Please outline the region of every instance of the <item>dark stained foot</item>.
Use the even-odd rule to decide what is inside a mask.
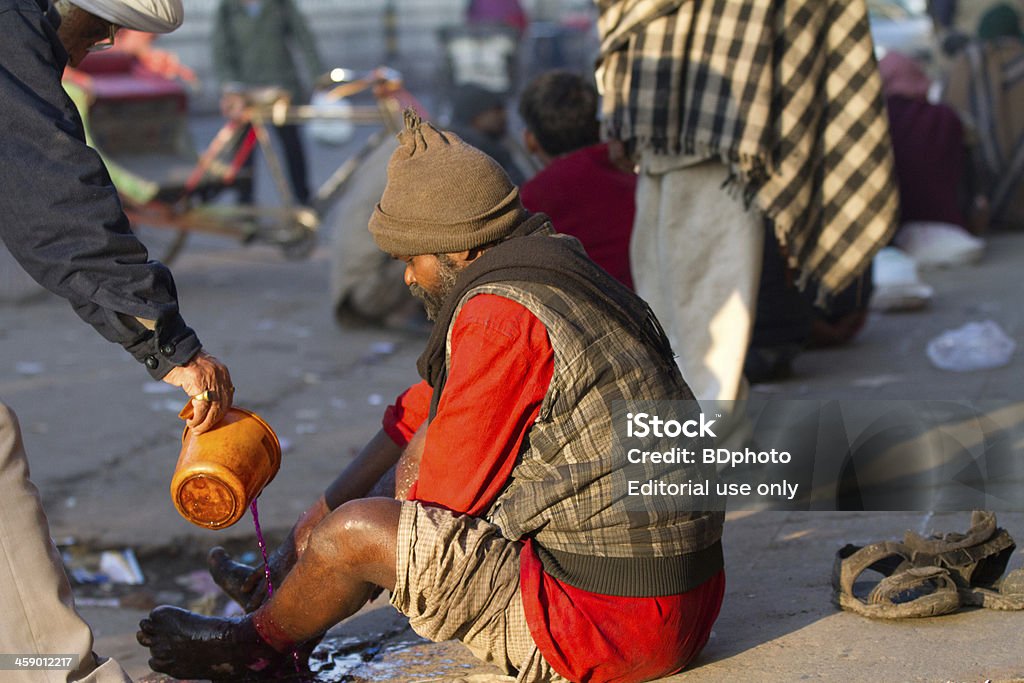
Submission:
[[[264,642],[258,635],[250,617],[235,619],[208,617],[170,606],[162,606],[153,610],[148,618],[141,620],[137,638],[140,644],[150,649],[151,657],[148,664],[152,669],[182,679],[238,680],[276,677],[276,673],[295,673],[291,655],[279,653]]]
[[[217,585],[233,600],[244,608],[248,607],[255,591],[264,579],[264,574],[262,569],[234,561],[231,557],[223,548],[218,546],[211,549],[207,557],[208,570]]]

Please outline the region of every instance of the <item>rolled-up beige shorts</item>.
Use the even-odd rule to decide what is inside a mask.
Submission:
[[[423,637],[436,642],[452,639],[461,640],[479,659],[493,664],[520,682],[564,681],[541,656],[529,632],[522,604],[519,583],[519,544],[504,538],[497,527],[483,520],[412,501],[404,501],[400,515],[396,555],[396,581],[390,602],[409,618],[412,629]]]

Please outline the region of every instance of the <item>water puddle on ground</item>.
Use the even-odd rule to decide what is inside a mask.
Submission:
[[[312,653],[309,660],[309,669],[312,675],[311,680],[317,683],[341,683],[351,681],[363,681],[368,679],[358,676],[353,672],[372,660],[383,650],[379,643],[368,642],[359,638],[350,637],[325,638]]]

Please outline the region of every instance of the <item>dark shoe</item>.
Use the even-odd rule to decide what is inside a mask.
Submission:
[[[768,347],[751,347],[748,351],[744,364],[744,375],[750,384],[757,384],[783,380],[792,376],[792,362],[801,351],[803,346],[793,344]]]

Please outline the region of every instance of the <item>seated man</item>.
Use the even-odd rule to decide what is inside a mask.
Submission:
[[[271,562],[275,575],[288,574],[269,598],[245,618],[208,618],[173,607],[159,607],[140,624],[139,642],[151,649],[151,667],[180,678],[237,677],[291,665],[289,653],[356,611],[382,586],[419,635],[437,641],[458,637],[479,657],[526,681],[644,681],[672,674],[687,665],[707,642],[724,591],[720,512],[685,511],[628,495],[612,422],[616,401],[693,398],[675,365],[668,342],[647,305],[591,262],[572,238],[555,235],[546,216],[524,211],[513,183],[494,161],[449,132],[440,132],[408,111],[400,145],[389,163],[387,187],[369,225],[378,246],[406,263],[405,282],[437,324],[417,367],[425,381],[409,389],[385,416],[385,427],[307,513]],[[212,558],[215,577],[240,599],[255,585],[254,571],[215,553]],[[397,499],[364,496],[397,461]]]
[[[366,226],[386,185],[386,170],[388,162],[397,145],[389,140],[373,150],[360,166],[360,172],[351,179],[351,185],[344,193],[334,214],[338,217],[333,239],[330,279],[330,290],[336,322],[343,327],[358,327],[370,325],[414,329],[422,327],[423,319],[422,308],[417,309],[415,300],[411,299],[402,282],[403,264],[392,259],[377,248]]]
[[[589,256],[610,274],[632,290],[633,284],[629,262],[629,246],[635,210],[636,176],[621,169],[612,162],[607,144],[600,143],[597,114],[598,94],[595,87],[579,75],[565,71],[552,71],[539,76],[527,85],[520,98],[519,110],[526,127],[524,138],[527,149],[539,158],[544,168],[522,187],[522,201],[527,210],[549,214],[556,230],[578,238]]]

